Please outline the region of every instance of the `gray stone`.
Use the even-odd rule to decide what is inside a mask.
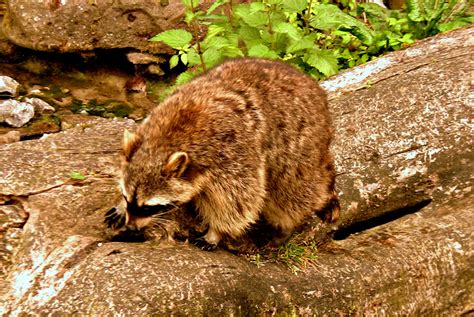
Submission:
[[[0,96],[15,97],[18,93],[18,89],[20,85],[17,81],[10,77],[6,76],[0,76]]]
[[[30,215],[6,267],[8,274],[0,288],[0,314],[89,315],[251,315],[280,314],[320,316],[349,315],[451,316],[469,314],[474,306],[473,226],[474,198],[472,194],[472,92],[471,77],[473,44],[465,45],[474,30],[469,28],[436,37],[404,51],[386,55],[398,58],[407,57],[406,63],[392,63],[382,70],[374,71],[366,78],[373,83],[364,87],[334,91],[329,94],[331,107],[334,111],[337,136],[333,146],[339,173],[337,181],[342,207],[342,219],[335,239],[318,248],[317,258],[294,274],[281,263],[262,262],[258,265],[224,250],[205,252],[186,243],[155,240],[139,243],[112,242],[113,234],[102,224],[104,212],[122,200],[117,184],[120,144],[123,128],[134,129],[131,121],[98,119],[45,138],[0,146],[0,201],[2,209],[11,205],[18,206],[12,211]],[[300,234],[307,239],[332,230],[316,220]],[[80,182],[71,178],[72,171],[80,172],[86,179]],[[427,55],[420,52],[438,46]],[[418,49],[420,54],[409,57]]]
[[[25,102],[33,106],[36,114],[49,114],[53,113],[57,110],[56,109],[43,100],[39,98],[25,98],[24,101]]]
[[[127,54],[127,58],[131,63],[136,65],[145,64],[157,64],[164,63],[166,60],[164,58],[156,56],[149,54],[137,52],[132,52]]]
[[[13,127],[21,127],[27,123],[33,118],[35,113],[33,106],[25,102],[18,102],[20,101],[10,99],[8,100],[0,101],[0,122],[5,122]]]
[[[154,75],[161,76],[165,75],[165,73],[159,65],[149,65],[147,68],[147,73]]]

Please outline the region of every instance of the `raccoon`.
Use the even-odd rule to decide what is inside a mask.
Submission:
[[[191,202],[195,205],[202,220],[208,226],[207,233],[195,243],[208,250],[214,249],[224,236],[236,239],[243,235],[261,216],[278,231],[273,240],[274,246],[283,243],[306,217],[326,208],[325,221],[336,222],[339,214],[339,205],[334,189],[335,174],[332,156],[329,149],[333,132],[326,94],[315,80],[285,63],[262,59],[244,58],[227,61],[197,77],[181,87],[155,108],[134,133],[125,131],[123,143],[122,177],[119,184],[128,206],[125,214],[108,214],[106,221],[111,227],[126,226],[131,229],[139,229],[147,226],[154,217]]]

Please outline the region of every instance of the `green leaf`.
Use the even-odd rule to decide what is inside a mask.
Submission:
[[[249,9],[249,13],[259,12],[260,11],[262,12],[266,10],[266,5],[261,2],[252,2],[250,5]]]
[[[377,21],[383,21],[387,19],[388,17],[388,10],[379,5],[375,3],[359,3],[358,6],[359,12],[358,10],[359,16],[362,12],[366,12],[367,16],[372,22]]]
[[[192,39],[192,34],[186,30],[178,29],[172,29],[160,33],[151,38],[150,41],[156,42],[161,41],[175,49],[179,49],[186,45],[190,43]]]
[[[200,58],[195,49],[191,49],[193,50],[189,50],[188,55],[188,67],[196,66],[197,65],[201,64]]]
[[[315,50],[306,56],[305,62],[311,66],[315,68],[320,72],[326,76],[330,76],[336,74],[338,71],[338,62],[336,57],[331,51],[323,50]]]
[[[188,54],[185,53],[181,55],[181,60],[184,65],[187,65],[188,63]]]
[[[420,22],[425,20],[423,6],[422,8],[421,2],[424,0],[406,0],[406,4],[407,8],[408,16],[411,21]]]
[[[206,49],[212,48],[217,49],[219,49],[225,47],[231,46],[231,45],[228,40],[224,37],[217,36],[210,39],[205,38],[207,39],[202,43],[202,47]]]
[[[189,81],[193,78],[199,73],[195,72],[194,72],[189,69],[188,70],[184,72],[177,76],[176,80],[175,85],[181,85]]]
[[[277,33],[286,34],[293,40],[298,41],[302,39],[303,35],[301,31],[298,28],[291,24],[286,22],[285,22],[277,24],[273,27],[273,31]]]
[[[235,16],[240,17],[244,16],[245,15],[250,13],[250,5],[248,4],[238,4],[240,5],[235,5],[233,8],[233,12]]]
[[[346,46],[350,43],[353,38],[353,36],[351,33],[344,31],[337,30],[331,33],[334,34],[332,35],[339,36],[342,40],[342,45]]]
[[[263,12],[255,12],[243,17],[244,22],[253,27],[260,27],[265,25],[268,23],[268,19],[267,14],[266,14]]]
[[[182,2],[185,6],[185,7],[189,9],[196,8],[199,6],[199,0],[182,0]]]
[[[225,29],[223,26],[211,24],[208,28],[206,35],[206,40],[218,35],[226,30]]]
[[[294,53],[303,50],[313,48],[315,47],[314,39],[312,39],[309,37],[304,37],[304,38],[298,41],[295,41],[288,46],[286,50],[287,53]]]
[[[205,51],[204,50],[203,57],[204,61],[207,67],[211,67],[217,64],[222,58],[223,57],[220,51],[221,50],[219,50],[215,48],[210,48]]]
[[[459,28],[465,26],[469,24],[474,23],[474,17],[470,16],[472,17],[468,17],[457,20],[451,21],[453,22],[443,23],[437,26],[440,32],[445,32]]]
[[[82,181],[86,179],[86,175],[85,177],[81,172],[77,171],[72,171],[69,175],[70,178],[74,180]]]
[[[244,25],[239,28],[238,32],[240,36],[243,40],[248,41],[260,38],[260,33],[258,29],[256,28],[245,25]]]
[[[173,55],[170,59],[169,62],[169,66],[171,70],[173,68],[178,64],[179,60],[179,56],[177,55]]]
[[[308,1],[306,0],[283,0],[282,4],[285,9],[286,9],[290,12],[294,12],[299,13],[301,12],[308,7]]]
[[[251,47],[248,52],[248,55],[254,57],[268,58],[273,59],[277,59],[278,57],[277,53],[271,50],[266,46],[262,44],[258,44],[256,45]]]
[[[210,15],[211,14],[219,7],[224,4],[228,3],[230,1],[228,0],[217,0],[212,4],[206,12],[206,15]]]
[[[236,47],[224,47],[222,51],[224,56],[233,58],[238,57],[244,57],[244,54],[240,48]]]
[[[191,23],[195,18],[196,17],[194,12],[190,11],[186,11],[185,13],[185,17],[184,20],[186,23],[186,24],[190,25]]]
[[[267,3],[271,5],[277,5],[281,3],[283,1],[281,0],[267,0]]]
[[[318,4],[314,10],[315,17],[311,20],[310,25],[315,28],[320,30],[329,31],[334,29],[347,30],[366,44],[371,45],[372,44],[374,35],[372,30],[365,25],[365,24],[340,10],[337,6],[329,4]]]
[[[239,5],[234,8],[234,13],[237,17],[241,18],[244,22],[250,26],[254,27],[258,27],[266,25],[268,23],[268,19],[266,13],[261,11],[259,11],[251,12],[250,7],[249,5]]]

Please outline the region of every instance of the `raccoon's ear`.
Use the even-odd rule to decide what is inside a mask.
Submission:
[[[129,162],[131,158],[138,148],[139,146],[138,138],[136,134],[128,131],[127,129],[124,130],[123,145],[123,152],[126,162]]]
[[[174,152],[168,159],[168,161],[162,170],[163,175],[168,176],[180,177],[186,169],[189,163],[189,158],[187,153],[183,152]]]

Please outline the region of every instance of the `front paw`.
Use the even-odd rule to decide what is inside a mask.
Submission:
[[[191,242],[198,247],[205,251],[213,251],[217,249],[217,244],[213,244],[209,243],[202,237],[200,237]]]
[[[104,222],[108,227],[114,229],[118,229],[124,226],[125,224],[125,215],[117,210],[118,209],[114,207],[109,210],[105,213]]]

